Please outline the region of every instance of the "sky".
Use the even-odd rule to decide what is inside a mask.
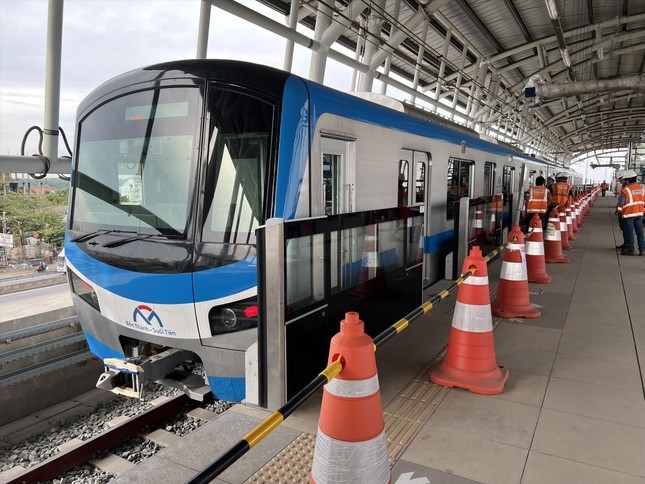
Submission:
[[[108,79],[133,69],[161,62],[195,57],[201,0],[64,0],[60,106],[60,125],[66,133],[69,143],[73,143],[76,109],[84,97]],[[43,128],[48,0],[0,0],[0,155],[18,155],[25,132],[34,124]],[[283,69],[286,39],[220,10],[212,6],[207,57],[244,60]],[[351,90],[352,70],[328,58],[325,79],[325,85],[344,91]],[[310,51],[296,44],[292,72],[308,78]],[[612,170],[588,169],[585,163],[574,168],[590,178],[601,180],[612,175]],[[285,25],[284,17],[252,0],[238,0],[242,4],[258,10]],[[25,155],[37,153],[38,133],[32,132],[27,141]],[[62,140],[59,140],[59,155],[67,155]],[[312,37],[311,30],[298,26],[300,32]],[[402,100],[401,93],[387,91]],[[379,89],[380,83],[375,81],[374,92]],[[353,52],[343,51],[352,58]]]
[[[165,61],[195,58],[201,0],[66,0],[64,4],[60,104],[60,125],[67,135],[69,142],[73,143],[75,115],[78,105],[91,91],[110,78],[133,69]],[[34,124],[43,128],[48,0],[0,0],[0,154],[18,155],[25,132]],[[286,39],[220,10],[212,6],[207,57],[244,60],[279,68],[283,68]],[[346,91],[351,87],[351,70],[329,59],[324,84]],[[308,77],[310,52],[296,44],[292,72]],[[26,155],[37,152],[38,133],[32,131],[26,146]],[[260,10],[286,25],[284,17],[268,9]],[[244,5],[262,9],[257,1],[243,0]],[[59,155],[67,154],[60,140]]]

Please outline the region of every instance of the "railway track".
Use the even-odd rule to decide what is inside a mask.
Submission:
[[[216,413],[200,409],[195,410],[199,403],[182,394],[174,397],[161,397],[154,401],[152,407],[136,415],[129,417],[119,417],[102,433],[86,440],[74,438],[63,444],[58,446],[59,452],[49,459],[23,470],[19,468],[13,469],[7,483],[29,483],[41,481],[49,481],[80,465],[88,463],[93,466],[106,471],[103,465],[107,460],[114,462],[123,459],[108,453],[109,450],[136,436],[141,436],[146,439],[158,442],[162,441],[162,448],[164,439],[160,435],[165,433],[171,434],[162,429],[154,429],[158,425],[167,420],[183,413],[195,418],[200,418],[207,420],[214,417]],[[175,433],[165,439],[165,445],[169,445],[173,439],[179,438]]]

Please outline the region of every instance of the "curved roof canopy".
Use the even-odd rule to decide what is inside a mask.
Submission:
[[[319,64],[339,43],[357,53],[354,66],[361,74],[355,90],[372,91],[377,79],[390,86],[404,89],[414,101],[487,135],[517,145],[523,151],[567,164],[579,153],[597,150],[621,148],[645,137],[645,2],[622,0],[422,0],[306,0],[299,3],[298,21],[314,30],[314,40],[319,42],[314,48],[310,78],[321,81],[322,71],[314,68],[317,55]],[[292,5],[291,0],[258,0],[288,16]],[[230,0],[212,0],[214,6]]]

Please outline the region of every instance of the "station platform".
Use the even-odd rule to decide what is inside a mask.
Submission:
[[[376,356],[393,484],[453,484],[470,482],[503,484],[568,483],[645,483],[645,401],[644,397],[645,325],[645,257],[621,256],[615,248],[622,240],[614,212],[614,196],[598,197],[566,255],[570,264],[547,264],[552,284],[529,284],[531,302],[541,308],[542,318],[529,320],[493,318],[497,364],[509,369],[510,377],[502,394],[491,396],[475,394],[462,389],[449,389],[429,382],[429,368],[438,363],[447,344],[456,292],[397,336],[378,349]],[[121,483],[186,482],[259,424],[270,413],[239,404],[202,427],[114,480]],[[320,391],[267,437],[213,481],[219,483],[308,482],[322,395]],[[496,291],[501,264],[501,259],[489,266],[491,301]]]

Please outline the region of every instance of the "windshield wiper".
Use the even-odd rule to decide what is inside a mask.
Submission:
[[[133,231],[127,231],[115,229],[101,229],[99,230],[70,239],[70,242],[84,242],[93,238],[97,236],[102,235],[114,233],[137,233]]]
[[[140,240],[150,238],[155,235],[149,234],[147,235],[137,235],[114,241],[103,244],[102,247],[107,248],[112,248],[121,246],[136,240]]]

